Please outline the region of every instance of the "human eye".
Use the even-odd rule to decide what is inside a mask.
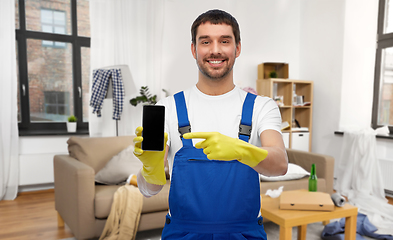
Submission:
[[[231,42],[230,39],[225,38],[221,40],[221,43],[224,44],[229,44]]]
[[[223,44],[230,44],[231,43],[233,38],[230,36],[225,36],[227,35],[221,37],[221,41],[219,41]]]

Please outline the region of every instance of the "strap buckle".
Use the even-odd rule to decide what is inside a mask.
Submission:
[[[178,128],[179,134],[180,132],[180,138],[182,139],[184,134],[187,133],[191,132],[191,127],[190,125],[186,125],[188,126],[180,127]]]
[[[251,134],[252,126],[245,125],[240,123],[239,128],[239,135],[245,135],[249,137],[251,136]]]

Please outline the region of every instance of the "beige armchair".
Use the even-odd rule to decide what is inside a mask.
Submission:
[[[58,213],[58,226],[63,227],[65,222],[77,239],[88,239],[100,236],[103,230],[112,205],[113,195],[120,186],[118,185],[100,185],[95,183],[95,173],[99,171],[110,159],[122,150],[133,144],[133,136],[125,137],[83,138],[73,138],[68,141],[70,155],[55,155],[54,160],[55,198],[55,208]],[[168,198],[170,181],[168,180],[162,191],[158,194],[150,198],[144,198],[142,212],[138,229],[140,231],[164,227],[165,221],[165,216],[168,211]]]

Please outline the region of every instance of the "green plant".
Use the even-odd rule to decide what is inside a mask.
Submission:
[[[147,102],[148,104],[152,105],[156,104],[157,100],[157,95],[153,95],[149,92],[149,88],[146,86],[142,86],[140,90],[140,96],[135,97],[130,100],[130,104],[133,106],[137,106],[139,103],[143,103]]]
[[[163,89],[161,90],[164,92],[166,97],[170,96],[169,95],[169,92],[167,90]]]
[[[72,115],[67,118],[68,122],[77,122],[78,119],[76,119],[78,118],[73,115]]]
[[[272,71],[272,73],[271,71],[269,75],[270,77],[271,78],[277,78],[277,74],[276,71]]]

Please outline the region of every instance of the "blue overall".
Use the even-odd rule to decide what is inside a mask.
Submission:
[[[267,239],[262,222],[262,217],[258,217],[260,209],[260,190],[258,173],[250,167],[235,160],[229,161],[208,160],[202,149],[196,149],[193,145],[192,140],[182,138],[183,147],[175,154],[173,166],[169,199],[170,214],[166,215],[166,223],[162,235],[162,240],[169,239]],[[247,142],[251,132],[251,123],[253,107],[256,95],[248,94],[244,103],[240,127],[239,138]],[[191,131],[183,92],[175,94],[175,99],[179,125],[179,131],[181,135]]]

